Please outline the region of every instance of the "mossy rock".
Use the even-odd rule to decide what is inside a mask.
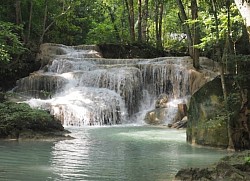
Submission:
[[[238,113],[241,105],[241,101],[240,94],[233,77],[226,77],[227,86],[226,84],[229,94],[230,102],[228,110],[230,111],[230,118],[228,116],[225,105],[223,101],[223,94],[221,85],[221,81],[219,77],[206,84],[194,94],[191,98],[188,113],[187,137],[187,141],[191,143],[202,145],[217,147],[226,148],[228,147],[228,135],[227,124],[230,119],[230,125],[234,130],[240,130],[242,126],[238,124]],[[235,142],[242,141],[234,139]],[[242,131],[240,135],[244,134]]]
[[[42,110],[37,109],[33,109],[27,104],[23,103],[3,102],[5,103],[0,103],[0,138],[9,138],[18,139],[21,133],[29,131],[42,133],[53,132],[61,132],[65,130],[59,120],[57,120],[51,115],[47,112]]]
[[[191,180],[210,181],[220,180],[223,181],[248,181],[250,177],[250,165],[248,161],[247,162],[247,158],[250,158],[250,151],[248,150],[249,151],[240,152],[236,152],[235,154],[222,158],[219,162],[209,166],[208,168],[189,168],[181,169],[175,176],[175,180],[181,181],[188,180],[193,181]]]

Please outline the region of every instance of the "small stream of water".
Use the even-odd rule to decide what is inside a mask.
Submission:
[[[186,143],[185,130],[176,130],[160,127],[120,125],[120,126],[67,127],[72,133],[71,135],[77,139],[54,142],[44,141],[0,141],[0,180],[13,181],[40,181],[51,180],[55,181],[68,180],[72,181],[76,180],[87,181],[103,181],[107,180],[112,181],[167,181],[172,179],[179,169],[189,167],[201,167],[209,165],[217,161],[228,153],[225,151],[206,148],[201,148],[192,146]]]

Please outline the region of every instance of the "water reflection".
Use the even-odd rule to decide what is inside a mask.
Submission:
[[[10,142],[0,141],[0,180],[16,181],[47,180],[59,181],[63,180],[102,181],[108,180],[145,181],[170,180],[177,171],[181,168],[189,166],[205,166],[214,162],[227,153],[225,151],[203,148],[193,147],[185,143],[185,131],[171,130],[159,128],[132,126],[114,126],[110,127],[101,127],[69,128],[73,135],[77,139],[54,142],[41,142],[37,141],[25,142]]]
[[[74,128],[72,130],[75,134],[76,140],[69,140],[57,143],[54,147],[52,160],[54,170],[60,179],[87,180],[131,180],[144,181],[151,180],[163,180],[170,179],[180,168],[190,166],[204,166],[217,160],[226,152],[211,149],[201,148],[195,148],[185,143],[185,131],[175,130],[168,130],[160,128],[144,127],[113,127],[102,127]]]

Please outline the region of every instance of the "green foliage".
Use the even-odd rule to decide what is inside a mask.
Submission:
[[[114,34],[115,33],[112,25],[111,24],[99,23],[94,23],[94,28],[93,28],[88,32],[88,36],[87,37],[86,42],[90,44],[110,43],[115,43],[116,41]]]
[[[20,38],[17,33],[19,30],[20,32],[22,28],[11,23],[7,22],[0,21],[0,62],[2,62],[6,63],[10,61],[12,57],[22,54],[25,50],[22,43],[21,44]]]
[[[6,103],[0,103],[0,137],[3,138],[8,137],[8,136],[16,138],[23,131],[29,130],[36,131],[49,131],[56,130],[60,131],[64,129],[63,128],[60,122],[54,119],[50,114],[45,111],[36,109],[31,109],[28,104],[23,103],[17,104],[19,103],[8,102],[4,102]]]
[[[206,53],[207,52],[211,52],[215,46],[217,40],[216,39],[216,29],[215,18],[212,13],[207,13],[207,11],[201,11],[200,14],[199,24],[200,24],[202,32],[200,33],[202,34],[201,43],[197,46]],[[237,8],[233,3],[230,7],[230,36],[232,41],[236,42],[242,35],[242,28],[244,23],[241,16],[239,14]],[[226,7],[222,7],[218,12],[215,12],[218,14],[219,28],[218,26],[219,34],[219,41],[221,45],[223,45],[227,35],[228,31],[228,20]]]
[[[5,63],[9,62],[11,58],[10,55],[6,49],[4,44],[0,44],[0,61]]]
[[[250,165],[250,157],[245,157],[244,159],[246,164],[249,165]]]
[[[163,41],[165,49],[172,51],[179,52],[185,52],[187,51],[186,44],[186,38],[185,34],[179,34],[173,33],[175,34],[165,34],[164,37],[164,43]]]

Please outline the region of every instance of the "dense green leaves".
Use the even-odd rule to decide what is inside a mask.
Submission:
[[[63,128],[60,122],[54,119],[50,114],[45,111],[36,109],[32,109],[26,104],[22,103],[22,104],[7,102],[3,103],[0,103],[0,138],[10,137],[14,138],[18,138],[19,134],[24,131],[30,130],[31,131],[53,131],[57,130],[62,132]]]
[[[23,53],[25,49],[23,46],[23,45],[20,40],[20,38],[17,33],[17,32],[21,31],[21,27],[19,26],[17,26],[12,23],[0,21],[0,62],[5,63],[9,62],[13,56],[15,56],[19,55]]]
[[[103,1],[99,0],[90,1],[74,0],[25,0],[19,1],[7,0],[0,4],[0,61],[7,62],[23,53],[23,44],[31,48],[38,48],[39,43],[46,42],[60,43],[68,45],[87,44],[112,43],[129,43],[132,41],[141,41],[155,46],[160,43],[164,49],[179,51],[187,51],[187,38],[186,38],[183,24],[180,20],[180,15],[176,0],[156,0],[144,0],[139,3],[135,0],[107,0]],[[223,46],[228,29],[226,1],[198,1],[198,9],[199,19],[192,20],[190,5],[190,1],[182,0],[183,5],[188,17],[185,23],[191,28],[194,24],[199,27],[202,42],[198,45],[194,45],[194,47],[199,47],[204,55],[210,55],[214,50],[214,46],[216,41],[215,28],[215,23],[212,2],[216,2],[217,12],[219,23],[219,41]],[[243,21],[235,5],[231,2],[230,17],[230,34],[232,42],[236,43],[241,38]],[[135,32],[135,39],[131,38],[131,27]]]

